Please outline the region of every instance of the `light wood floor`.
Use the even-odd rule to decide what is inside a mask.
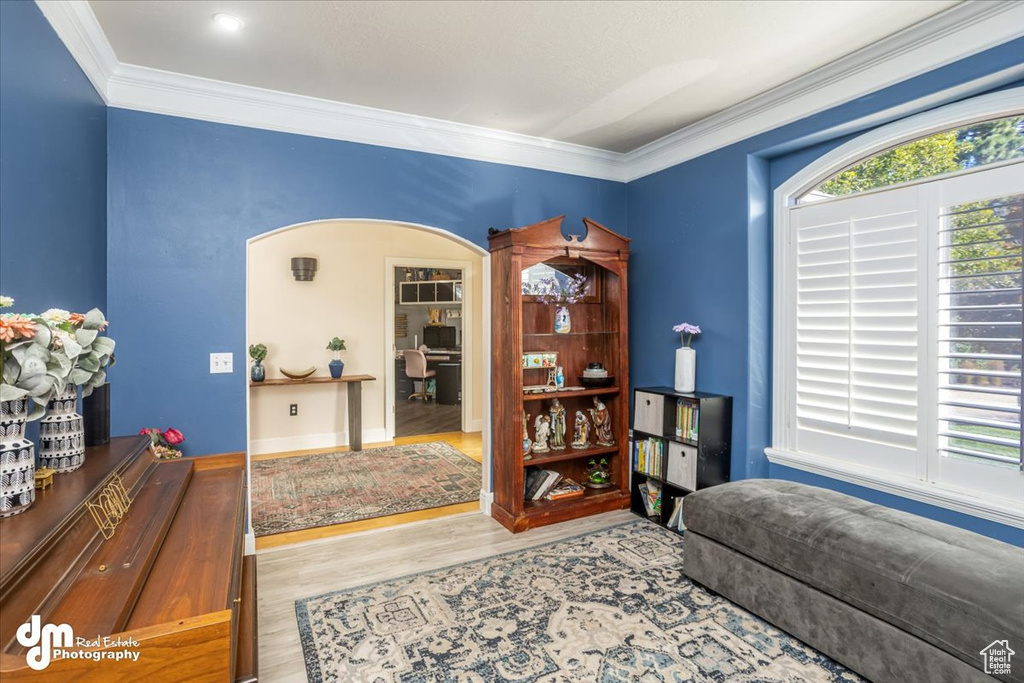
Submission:
[[[445,518],[368,533],[328,539],[298,547],[263,551],[258,554],[259,680],[271,683],[305,683],[306,677],[294,606],[295,600],[448,566],[555,541],[638,519],[627,511],[616,511],[513,535],[491,519],[481,514]]]
[[[480,508],[478,500],[464,503],[388,516],[261,537],[256,539],[256,551],[298,544],[330,537],[382,528],[454,515],[478,512]],[[364,449],[392,445],[404,445],[437,441],[444,441],[478,462],[482,462],[482,442],[481,433],[450,432],[446,433],[402,437],[386,442],[363,445]],[[317,449],[251,456],[253,461],[335,452],[348,451],[347,447],[326,449]]]

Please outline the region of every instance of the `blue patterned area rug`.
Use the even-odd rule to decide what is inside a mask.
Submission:
[[[398,579],[296,601],[296,610],[309,682],[471,683],[580,681],[790,683],[813,681],[836,683],[863,680],[835,662],[737,606],[689,581],[682,573],[682,537],[643,520],[551,544]]]

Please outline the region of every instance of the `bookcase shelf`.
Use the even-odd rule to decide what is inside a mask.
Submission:
[[[619,333],[616,331],[584,331],[582,332],[576,332],[560,333],[546,332],[524,333],[524,337],[534,338],[535,337],[547,337],[558,338],[575,337],[599,335],[614,335]]]
[[[609,395],[620,394],[620,387],[607,387],[601,388],[586,389],[574,391],[564,391],[524,394],[523,401],[527,402],[545,400],[550,400],[554,398],[563,399],[567,398],[593,396],[598,395]]]
[[[623,384],[628,377],[627,280],[629,240],[586,218],[586,236],[565,239],[561,216],[526,227],[495,232],[490,235],[492,298],[492,354],[494,497],[492,516],[512,532],[630,506],[628,387]],[[523,415],[529,415],[528,437],[534,440],[536,416],[550,413],[552,400],[558,399],[565,409],[566,443],[571,442],[577,410],[588,416],[598,398],[608,410],[616,446],[559,451],[523,458]],[[604,489],[586,489],[583,496],[554,500],[525,500],[526,467],[538,467],[583,484],[590,458],[604,458],[609,466],[613,487]],[[619,386],[524,395],[522,386],[542,383],[547,376],[536,368],[522,369],[523,353],[557,353],[557,364],[570,384],[592,363],[600,361]],[[555,306],[538,302],[535,296],[523,294],[523,283],[582,273],[587,282],[587,293],[580,302],[568,305],[573,331],[564,334],[554,332]]]
[[[564,451],[553,451],[547,454],[533,454],[530,459],[524,459],[524,465],[530,465],[537,466],[549,463],[570,460],[589,458],[610,454],[617,454],[621,448],[618,445],[609,447],[598,447],[582,450],[578,450],[568,449]]]
[[[729,481],[731,451],[732,397],[708,393],[680,393],[666,387],[638,388],[634,391],[631,458],[631,511],[678,532],[677,526],[669,524],[677,504],[681,506],[682,498],[693,491]],[[653,482],[660,488],[660,511],[653,515],[647,514],[644,487]],[[640,467],[639,446],[650,442],[651,447],[644,448],[644,467]],[[696,438],[685,438],[678,433],[692,433]]]
[[[586,489],[583,496],[552,501],[548,500],[524,501],[524,507],[529,510],[543,510],[550,511],[558,508],[567,507],[571,510],[582,502],[592,504],[610,503],[616,505],[621,498],[620,491],[614,489]]]

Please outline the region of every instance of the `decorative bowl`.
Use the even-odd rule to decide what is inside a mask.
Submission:
[[[310,367],[301,371],[294,371],[281,368],[281,371],[287,378],[297,380],[304,379],[312,375],[316,371],[316,367]]]
[[[582,375],[577,378],[584,387],[591,388],[599,388],[612,386],[614,382],[614,376],[610,375],[602,377],[590,377]]]

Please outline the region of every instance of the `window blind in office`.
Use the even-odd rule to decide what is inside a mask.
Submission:
[[[914,474],[919,432],[919,387],[922,311],[920,254],[923,225],[917,188],[912,187],[801,206],[793,208],[791,239],[795,241],[795,311],[796,333],[794,404],[796,448],[801,451],[841,458],[854,457],[862,464],[910,475]]]

